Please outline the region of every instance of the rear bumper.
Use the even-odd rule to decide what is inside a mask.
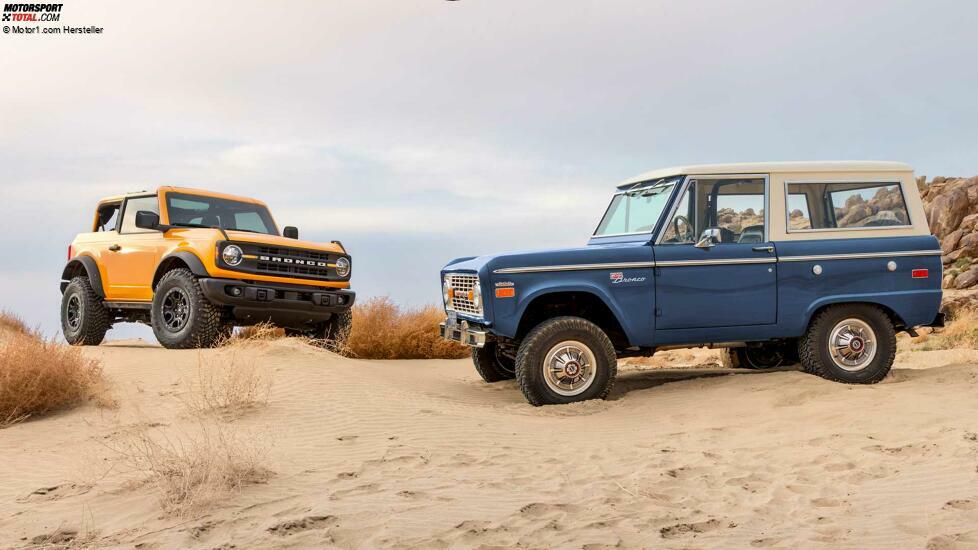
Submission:
[[[242,324],[254,324],[260,322],[270,322],[282,327],[299,328],[328,320],[333,314],[349,310],[355,302],[355,292],[347,290],[322,289],[308,286],[279,284],[253,283],[233,279],[203,278],[198,280],[207,299],[213,303],[231,308],[235,319]]]
[[[480,348],[484,347],[490,337],[486,331],[478,330],[469,327],[467,322],[463,322],[448,328],[445,322],[440,323],[439,328],[440,334],[442,338],[460,343],[471,347]]]

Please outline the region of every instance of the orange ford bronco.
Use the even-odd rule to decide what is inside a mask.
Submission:
[[[287,334],[308,336],[325,341],[341,339],[348,332],[355,295],[350,289],[351,260],[339,240],[327,244],[299,241],[296,227],[285,227],[281,234],[266,205],[259,200],[185,188],[161,187],[155,192],[143,192],[106,198],[98,203],[90,232],[79,234],[68,248],[68,261],[62,273],[61,319],[64,336],[70,344],[98,345],[114,322],[138,322],[150,324],[160,343],[167,348],[211,347],[230,335],[234,327],[269,322],[286,329]]]

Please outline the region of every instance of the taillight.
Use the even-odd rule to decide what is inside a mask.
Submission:
[[[928,278],[929,274],[929,269],[913,269],[911,273],[912,277],[916,279],[919,278]]]
[[[68,247],[67,259],[70,260],[72,259],[73,253],[73,247],[74,246],[70,245]]]

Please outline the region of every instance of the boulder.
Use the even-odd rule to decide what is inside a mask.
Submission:
[[[958,228],[967,232],[974,230],[976,223],[978,220],[978,213],[974,214],[970,214],[964,217]]]
[[[936,195],[925,207],[931,233],[939,238],[947,235],[959,227],[966,215],[971,214],[971,205],[968,200],[967,193],[961,189],[950,189],[949,191]]]
[[[958,289],[962,289],[971,287],[978,283],[978,267],[973,267],[962,273],[955,278],[954,283],[954,288]]]
[[[952,252],[956,249],[961,238],[965,234],[965,230],[961,229],[957,229],[946,236],[941,240],[941,248],[944,255],[948,254]]]

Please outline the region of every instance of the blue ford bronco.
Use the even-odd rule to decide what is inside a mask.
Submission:
[[[447,319],[441,327],[442,337],[470,345],[476,370],[487,383],[514,378],[532,405],[561,404],[609,396],[620,357],[647,356],[664,349],[707,346],[724,349],[724,362],[732,367],[765,368],[800,363],[806,372],[844,383],[877,383],[887,375],[895,356],[897,330],[913,334],[916,326],[941,326],[942,265],[938,240],[930,234],[911,166],[890,162],[783,162],[688,166],[652,171],[621,183],[586,247],[455,258],[440,272]]]

